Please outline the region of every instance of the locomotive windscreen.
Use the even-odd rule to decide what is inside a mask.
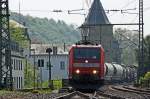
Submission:
[[[75,48],[74,51],[74,58],[77,59],[92,59],[99,60],[100,58],[100,49],[96,48]]]

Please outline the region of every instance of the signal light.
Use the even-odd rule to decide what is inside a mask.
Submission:
[[[97,74],[97,71],[95,70],[93,70],[93,74]]]
[[[80,72],[79,68],[78,70],[77,68],[76,73],[79,74]]]

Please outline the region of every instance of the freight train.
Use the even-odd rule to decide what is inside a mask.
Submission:
[[[72,46],[69,52],[69,83],[74,87],[82,87],[78,84],[86,86],[93,85],[97,87],[97,85],[103,85],[105,81],[110,82],[122,82],[133,81],[136,77],[136,67],[134,66],[130,66],[122,65],[114,63],[105,63],[104,58],[104,50],[102,46],[101,45],[85,44],[77,44]]]

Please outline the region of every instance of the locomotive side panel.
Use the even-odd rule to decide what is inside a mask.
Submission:
[[[104,58],[105,54],[104,56],[104,50],[101,46],[100,51],[101,49],[100,57],[101,55],[100,66],[100,75],[99,75],[103,81],[104,79],[105,72],[104,69],[105,69],[104,64],[105,66],[104,62],[105,56]]]

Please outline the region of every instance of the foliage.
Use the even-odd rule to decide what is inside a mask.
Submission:
[[[80,35],[78,31],[79,30],[76,30],[74,25],[68,25],[63,21],[58,20],[57,23],[55,20],[51,19],[44,18],[32,17],[28,15],[26,16],[21,15],[17,13],[11,13],[11,14],[10,18],[18,22],[23,23],[25,22],[27,27],[28,27],[29,36],[30,36],[32,43],[61,43],[63,42],[68,43],[66,42],[72,43],[77,41],[80,40]]]
[[[33,69],[34,65],[33,67],[28,61],[26,65],[25,60],[23,64],[25,64],[24,72],[25,70],[24,74],[25,74],[24,78],[24,82],[25,88],[33,88],[34,84],[34,67]],[[36,74],[35,76],[37,80],[37,71],[37,70],[35,70],[35,74]]]
[[[55,80],[53,81],[54,87],[54,89],[58,89],[62,88],[62,81],[60,80]]]
[[[137,60],[136,51],[138,47],[138,42],[137,44],[138,40],[138,32],[129,30],[128,29],[118,28],[116,29],[115,30],[114,35],[115,39],[119,42],[121,50],[122,50],[121,57],[121,61],[123,64],[132,65],[130,64],[137,65]]]
[[[140,77],[139,82],[139,84],[143,87],[150,87],[150,72],[147,72],[144,77]]]
[[[149,35],[145,37],[144,42],[144,59],[145,61],[144,62],[145,66],[150,66],[150,35]],[[150,69],[150,68],[149,67],[149,69]]]
[[[150,35],[149,35],[145,37],[144,40],[144,60],[143,58],[144,62],[144,66],[142,67],[141,68],[141,73],[143,77],[148,71],[149,73],[150,69]],[[138,52],[138,51],[137,50],[137,52]]]
[[[0,90],[0,96],[12,93],[12,91],[4,90]]]
[[[16,42],[19,43],[20,46],[24,48],[27,48],[29,46],[29,42],[27,38],[28,37],[24,35],[24,29],[16,25],[18,24],[12,21],[10,21],[10,34],[11,40]]]
[[[60,80],[53,80],[53,83],[54,89],[60,89],[62,86],[62,81]],[[43,88],[47,88],[48,86],[48,82],[49,84],[48,80],[43,82],[42,81],[42,86]]]
[[[145,80],[150,80],[150,72],[147,72],[144,77]]]

